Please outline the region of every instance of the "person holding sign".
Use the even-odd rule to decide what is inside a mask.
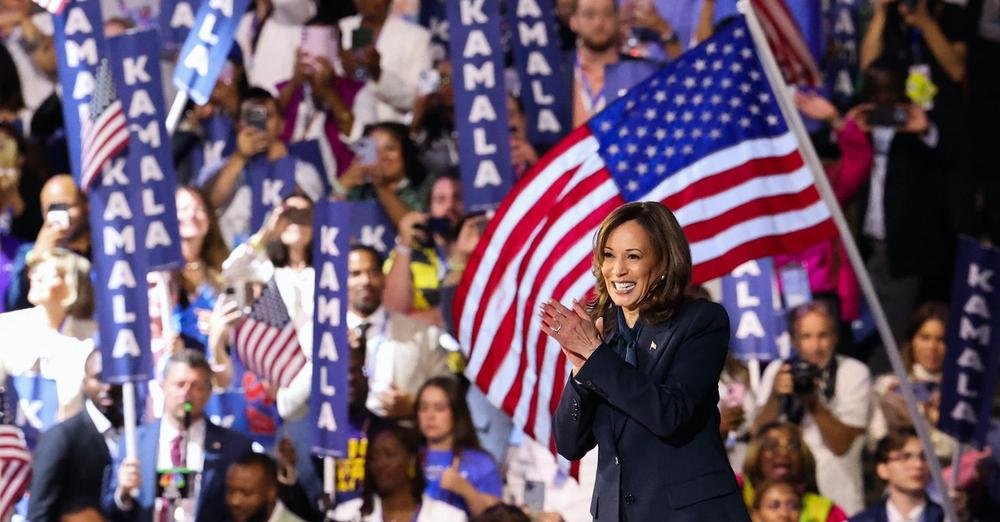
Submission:
[[[427,442],[423,472],[427,481],[426,495],[464,510],[471,516],[477,516],[493,505],[499,503],[502,492],[502,481],[493,458],[481,448],[468,406],[457,379],[450,377],[435,377],[423,385],[417,395],[417,418],[420,431]]]
[[[572,366],[572,374],[566,384],[552,424],[558,454],[575,461],[597,446],[599,450],[597,477],[590,511],[596,520],[749,520],[719,432],[718,385],[727,350],[730,326],[724,308],[707,300],[686,298],[692,270],[690,248],[684,233],[673,214],[661,203],[635,202],[619,206],[601,224],[594,242],[592,267],[596,280],[597,301],[590,312],[578,301],[570,309],[553,300],[541,304],[541,330],[558,344]]]
[[[365,464],[363,496],[339,505],[333,515],[333,520],[355,522],[409,521],[416,522],[464,522],[468,519],[463,511],[425,494],[425,480],[421,468],[421,459],[418,435],[411,430],[391,423],[370,436],[372,441],[368,457]]]
[[[284,123],[277,100],[265,90],[251,87],[244,95],[242,101],[236,148],[232,154],[220,164],[206,168],[201,177],[205,189],[209,197],[209,204],[220,211],[220,227],[229,245],[241,242],[254,228],[262,224],[267,211],[280,204],[281,198],[299,190],[303,191],[311,200],[316,201],[323,195],[324,188],[321,176],[312,165],[290,156],[286,144],[280,139]]]
[[[0,314],[0,331],[5,336],[0,345],[0,383],[6,382],[8,376],[23,376],[37,380],[34,388],[54,388],[58,403],[49,421],[63,421],[79,413],[84,406],[81,384],[84,380],[84,362],[94,347],[92,339],[96,332],[96,323],[91,319],[94,309],[94,293],[90,278],[90,263],[84,258],[64,248],[53,248],[35,256],[29,268],[30,286],[27,297],[34,307]],[[27,421],[36,431],[48,428],[39,410]],[[28,403],[42,397],[22,397],[24,402]]]
[[[102,502],[104,510],[114,520],[136,520],[141,521],[162,520],[165,515],[170,520],[224,520],[228,517],[225,502],[225,473],[230,464],[251,449],[251,442],[243,435],[211,423],[205,418],[204,409],[212,392],[212,370],[202,352],[186,349],[171,356],[167,364],[164,377],[164,410],[162,419],[140,426],[138,430],[138,451],[140,459],[126,457],[124,447],[120,448],[114,463],[112,477],[105,489]]]

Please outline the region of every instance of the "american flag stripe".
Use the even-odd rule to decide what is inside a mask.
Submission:
[[[121,102],[117,98],[114,82],[110,70],[109,60],[102,58],[96,72],[96,86],[90,104],[90,119],[85,121],[82,139],[82,159],[80,177],[80,187],[87,191],[109,160],[123,151],[129,143],[129,132],[126,119]]]
[[[818,86],[822,84],[822,79],[817,65],[792,14],[783,0],[751,0],[751,4],[760,22],[771,49],[786,81],[793,85]]]
[[[836,234],[828,210],[820,198],[790,130],[786,127],[743,24],[733,23],[698,49],[675,61],[580,128],[574,130],[513,188],[487,227],[456,294],[455,312],[460,344],[469,351],[466,375],[533,437],[550,445],[551,419],[567,376],[566,362],[553,340],[542,334],[534,310],[550,297],[565,303],[586,296],[595,283],[591,270],[593,239],[603,218],[627,200],[661,201],[673,210],[689,239],[696,283],[724,274],[744,261],[782,252],[794,252]]]
[[[253,305],[244,322],[237,327],[235,341],[237,354],[247,369],[261,378],[280,387],[288,386],[291,382],[306,365],[307,360],[298,341],[297,333],[273,280],[265,288],[261,295]]]
[[[69,3],[71,0],[34,0],[34,2],[51,13],[55,15],[61,14]]]
[[[6,519],[13,510],[15,505],[27,489],[30,481],[31,473],[31,454],[19,428],[9,425],[0,425],[0,519]]]

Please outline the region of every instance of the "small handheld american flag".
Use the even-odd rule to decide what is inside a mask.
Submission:
[[[7,521],[16,504],[27,489],[30,482],[31,472],[31,454],[21,431],[18,427],[7,424],[0,424],[0,519]]]
[[[82,164],[80,185],[84,190],[88,189],[101,172],[107,162],[122,151],[128,145],[129,135],[126,118],[121,103],[118,99],[108,60],[102,57],[97,72],[97,84],[90,105],[90,119],[84,123],[82,142]]]
[[[264,289],[261,295],[253,304],[244,322],[237,327],[235,343],[237,354],[247,370],[253,373],[262,379],[280,387],[286,387],[305,365],[307,361],[301,349],[295,328],[277,288],[272,279]]]

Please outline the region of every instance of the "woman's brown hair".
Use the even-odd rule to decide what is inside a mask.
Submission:
[[[198,200],[205,210],[208,220],[208,229],[202,245],[201,256],[207,267],[217,274],[221,271],[222,264],[229,255],[229,249],[226,245],[219,227],[218,218],[207,197],[203,191],[196,187],[188,185],[182,185],[177,188],[178,191],[182,190],[186,191]]]
[[[651,323],[661,322],[671,317],[683,301],[691,279],[692,270],[690,248],[683,230],[673,214],[668,208],[658,202],[634,202],[623,205],[614,211],[603,221],[595,238],[592,263],[592,270],[597,280],[596,286],[597,302],[591,314],[593,319],[604,317],[605,330],[609,331],[616,322],[613,315],[614,307],[602,274],[603,253],[611,233],[626,222],[634,221],[644,229],[649,236],[656,262],[654,273],[660,275],[649,288],[639,304],[640,315],[644,321]]]
[[[915,361],[913,347],[913,339],[926,322],[932,320],[938,320],[946,330],[947,327],[949,312],[948,306],[944,303],[936,301],[928,301],[920,306],[912,315],[905,331],[905,335],[901,350],[901,355],[905,365],[907,372],[911,372]]]

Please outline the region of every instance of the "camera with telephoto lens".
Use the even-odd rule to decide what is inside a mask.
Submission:
[[[820,368],[813,364],[803,360],[796,360],[791,363],[791,368],[790,372],[793,380],[793,394],[801,396],[814,394],[816,385],[815,380],[821,377],[821,372]]]

